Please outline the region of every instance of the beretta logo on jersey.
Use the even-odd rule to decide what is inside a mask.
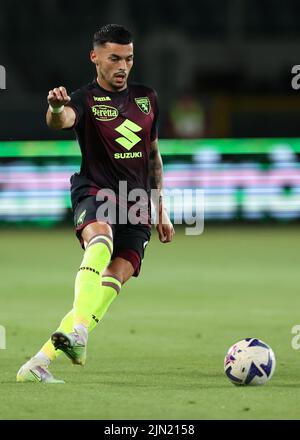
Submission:
[[[114,107],[103,104],[101,105],[95,105],[91,107],[96,120],[103,121],[110,121],[115,119],[118,115],[118,110]]]
[[[151,107],[150,101],[148,97],[138,97],[140,98],[135,98],[135,101],[140,110],[144,113],[148,115],[150,113]]]

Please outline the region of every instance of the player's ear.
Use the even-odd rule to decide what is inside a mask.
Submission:
[[[95,64],[96,66],[97,64],[97,56],[94,49],[93,48],[90,52],[90,58],[91,62]]]

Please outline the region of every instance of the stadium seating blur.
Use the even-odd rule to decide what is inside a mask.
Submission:
[[[22,3],[12,0],[1,7],[0,22],[0,63],[6,67],[8,93],[1,90],[0,111],[1,128],[0,139],[22,139],[69,139],[73,137],[72,132],[59,133],[48,130],[42,116],[46,108],[46,95],[49,88],[64,84],[70,91],[91,80],[95,73],[89,59],[90,42],[94,31],[100,26],[108,22],[119,22],[131,29],[135,36],[136,56],[132,80],[145,83],[157,89],[160,99],[161,122],[160,137],[169,137],[164,121],[171,109],[174,98],[188,88],[194,92],[194,98],[201,100],[208,97],[210,101],[210,131],[203,136],[218,137],[294,136],[300,135],[300,96],[291,86],[291,67],[299,62],[298,52],[300,31],[297,21],[300,10],[300,4],[295,0],[286,0],[283,7],[279,0],[220,0],[201,1],[191,0],[188,5],[178,0],[143,2],[136,0],[121,1],[112,0],[103,9],[96,0],[87,0],[83,14],[82,5],[66,0],[62,2],[55,0],[37,3],[31,0]],[[55,17],[55,26],[49,26],[49,17]],[[33,27],[31,19],[33,13],[35,18]]]

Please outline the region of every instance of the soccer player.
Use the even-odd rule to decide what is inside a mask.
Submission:
[[[71,196],[76,234],[84,251],[83,259],[76,277],[73,308],[62,320],[58,328],[35,356],[22,366],[17,374],[17,382],[35,381],[49,383],[60,383],[64,381],[54,378],[49,369],[49,365],[60,353],[64,353],[75,365],[85,365],[88,335],[102,318],[126,281],[132,276],[138,276],[145,249],[151,234],[150,190],[155,189],[159,194],[153,200],[158,220],[156,228],[162,243],[171,242],[175,231],[164,206],[162,190],[163,168],[157,140],[157,123],[158,111],[156,94],[153,89],[140,85],[127,84],[127,80],[133,64],[133,41],[131,33],[121,25],[108,24],[94,34],[90,60],[95,64],[97,75],[94,81],[69,95],[63,86],[49,91],[48,98],[49,107],[46,116],[47,125],[52,129],[74,129],[80,146],[82,157],[81,169],[71,177]],[[135,204],[129,196],[133,191],[140,191],[139,203]]]

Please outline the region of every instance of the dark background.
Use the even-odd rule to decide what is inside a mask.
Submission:
[[[69,0],[23,1],[0,1],[0,64],[5,66],[7,75],[7,91],[0,90],[0,139],[38,139],[73,138],[73,132],[52,132],[45,126],[46,97],[49,89],[63,84],[69,92],[92,80],[94,76],[94,67],[88,59],[93,33],[101,26],[107,23],[118,23],[126,26],[134,33],[135,47],[135,64],[130,80],[141,82],[156,89],[160,99],[160,137],[229,137],[300,136],[300,92],[291,88],[292,66],[300,63],[300,0],[191,0],[184,2],[180,0],[135,0],[102,2],[98,0],[73,1]],[[195,102],[199,105],[194,115],[202,120],[194,122],[189,132],[184,128],[173,128],[185,109],[173,116],[171,111],[182,98]]]

